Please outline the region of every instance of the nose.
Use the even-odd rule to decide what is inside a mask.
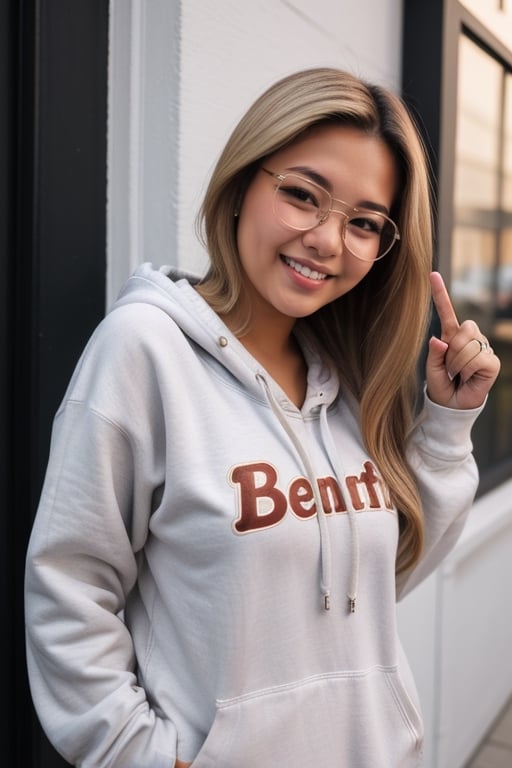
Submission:
[[[322,222],[312,229],[303,234],[302,241],[305,247],[314,249],[321,258],[329,258],[342,255],[344,250],[344,240],[347,217],[342,211],[331,211],[328,217]]]

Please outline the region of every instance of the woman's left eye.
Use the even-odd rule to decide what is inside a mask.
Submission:
[[[361,216],[350,219],[350,225],[358,228],[366,232],[371,233],[380,234],[382,230],[382,226],[381,222],[377,219],[373,217],[363,217]]]

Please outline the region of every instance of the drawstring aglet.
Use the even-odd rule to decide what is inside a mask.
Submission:
[[[325,594],[324,597],[324,608],[326,611],[330,610],[330,596],[329,594]]]
[[[356,598],[349,598],[349,609],[351,613],[355,613]]]

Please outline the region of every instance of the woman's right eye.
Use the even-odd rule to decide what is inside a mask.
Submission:
[[[295,185],[291,186],[281,186],[280,190],[286,197],[290,198],[290,202],[294,202],[311,205],[311,206],[318,207],[317,200],[309,189]]]

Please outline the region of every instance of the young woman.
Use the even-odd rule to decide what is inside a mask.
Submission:
[[[410,118],[398,97],[335,69],[301,71],[275,84],[251,108],[231,136],[213,174],[201,212],[211,267],[202,281],[145,264],[135,274],[86,347],[55,420],[48,471],[28,553],[26,591],[29,672],[35,704],[49,738],[68,761],[79,766],[138,768],[227,768],[419,766],[423,728],[416,691],[397,634],[394,602],[435,568],[457,540],[477,487],[477,471],[471,453],[470,429],[499,370],[499,362],[474,322],[458,323],[440,275],[431,271],[431,221],[425,156]],[[429,341],[425,395],[415,376],[428,322],[432,293],[443,332]]]

